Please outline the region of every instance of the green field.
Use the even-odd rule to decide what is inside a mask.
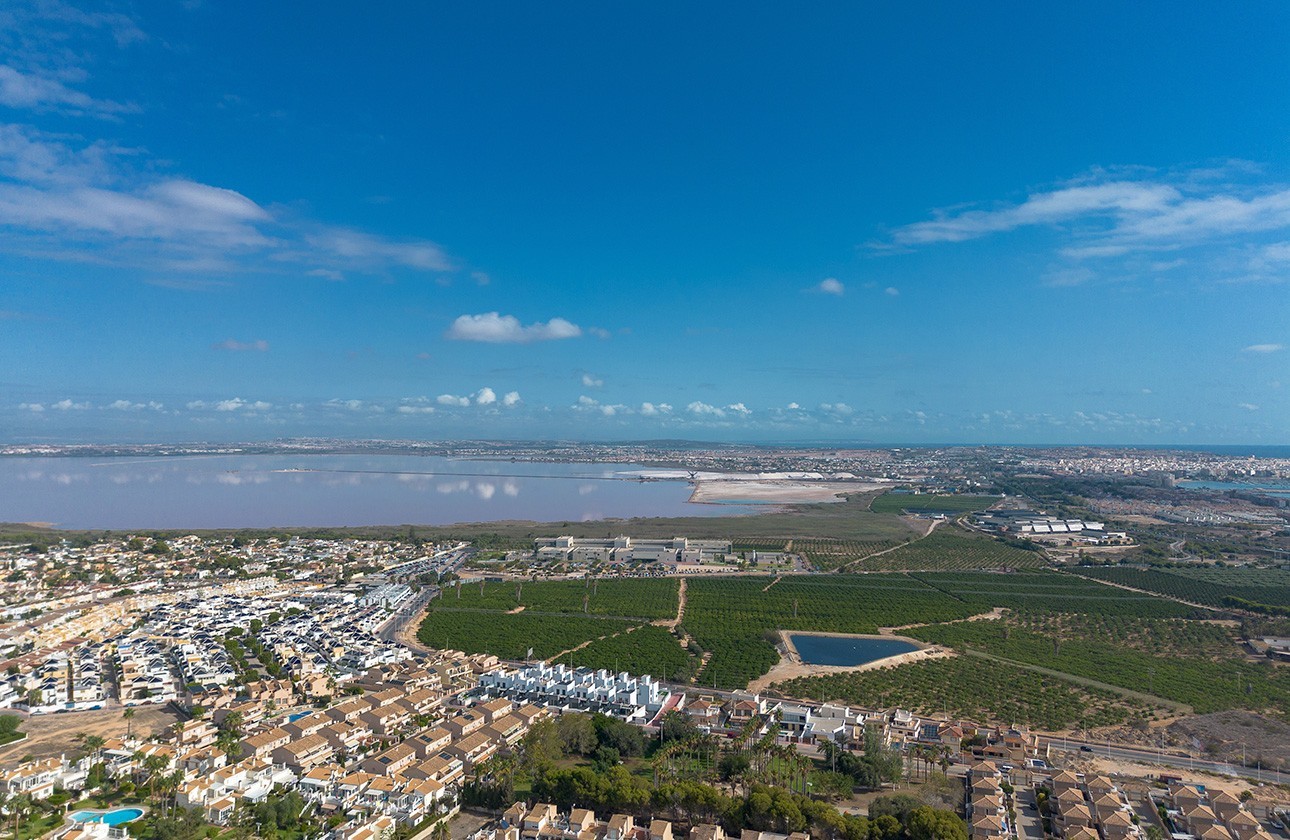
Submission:
[[[1168,600],[1099,584],[1074,575],[1054,571],[1036,570],[1008,574],[984,572],[968,573],[912,573],[912,577],[955,598],[982,608],[999,607],[1093,614],[1162,617],[1192,617],[1195,610]]]
[[[1034,665],[1186,704],[1200,714],[1234,708],[1285,712],[1290,709],[1290,671],[1276,668],[1272,663],[1248,663],[1240,654],[1229,632],[1211,625],[1143,618],[1115,621],[1045,619],[1033,616],[1026,620],[984,621],[937,625],[909,630],[910,636],[962,650],[973,649],[1016,662]]]
[[[906,510],[947,514],[947,515],[985,510],[1000,500],[1000,496],[970,495],[922,494],[888,492],[874,498],[869,506],[873,513],[899,514]]]
[[[1133,716],[1145,716],[1150,710],[1148,706],[1111,692],[1077,685],[1069,681],[988,660],[965,657],[954,657],[862,672],[795,679],[774,685],[787,696],[840,701],[872,708],[900,707],[924,714],[948,714],[953,717],[1031,725],[1051,730],[1060,730],[1082,721],[1089,725],[1115,724]]]
[[[632,622],[572,615],[515,614],[447,609],[441,607],[429,612],[418,631],[418,639],[429,647],[461,650],[467,653],[491,653],[506,659],[521,660],[526,658],[528,649],[532,647],[534,659],[547,659],[589,640],[626,630]]]
[[[533,582],[519,581],[495,581],[482,584],[463,584],[460,588],[453,586],[444,591],[442,605],[447,608],[492,610],[504,612],[523,606],[526,612],[573,613],[647,619],[673,618],[676,614],[679,582],[675,579],[617,579]]]
[[[1017,548],[988,536],[964,530],[952,525],[943,525],[928,536],[871,559],[862,559],[848,567],[846,571],[939,570],[1016,569],[1046,567],[1048,563],[1040,552]]]
[[[800,553],[819,571],[833,571],[855,563],[878,552],[891,550],[904,544],[904,540],[871,540],[867,541],[853,540],[829,540],[816,539],[792,541],[791,549]]]
[[[765,673],[779,658],[770,638],[777,629],[862,633],[875,633],[879,627],[926,621],[941,621],[971,615],[975,608],[905,575],[828,576],[785,577],[768,589],[773,577],[694,578],[689,581],[684,625],[702,649],[713,655],[701,678],[703,684],[734,689]]]
[[[1144,569],[1112,566],[1108,567],[1085,567],[1074,570],[1080,575],[1132,587],[1195,603],[1218,607],[1228,606],[1224,599],[1230,597],[1278,607],[1290,607],[1290,571],[1275,569],[1220,568],[1209,566],[1175,569]]]
[[[649,674],[673,681],[687,681],[698,663],[697,658],[686,652],[673,634],[663,627],[644,625],[629,632],[594,642],[571,656],[574,665],[607,670],[612,672],[625,671],[636,675]]]

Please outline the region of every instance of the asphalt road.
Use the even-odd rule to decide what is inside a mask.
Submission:
[[[1049,746],[1053,751],[1079,752],[1111,759],[1124,760],[1188,770],[1199,770],[1220,775],[1240,777],[1256,781],[1280,783],[1287,780],[1287,775],[1271,771],[1206,760],[1154,750],[1127,747],[1040,736],[1041,746]]]

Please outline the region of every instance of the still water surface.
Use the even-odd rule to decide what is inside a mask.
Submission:
[[[859,665],[896,655],[919,650],[918,646],[898,639],[882,639],[850,638],[799,633],[792,633],[791,637],[802,663],[818,665],[851,666]]]
[[[552,522],[640,516],[708,516],[751,512],[741,506],[688,503],[691,488],[684,481],[640,482],[622,474],[642,467],[628,464],[515,463],[398,455],[223,455],[219,456],[147,458],[0,458],[0,522],[49,522],[60,528],[159,529],[396,524],[440,524],[518,519]]]

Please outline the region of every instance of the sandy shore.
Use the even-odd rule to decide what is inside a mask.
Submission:
[[[690,501],[698,503],[727,502],[745,502],[775,504],[796,504],[830,502],[841,502],[843,494],[869,492],[880,489],[882,485],[860,482],[838,481],[782,480],[701,480],[695,482]]]
[[[835,637],[839,638],[901,640],[916,646],[917,650],[891,656],[854,666],[815,665],[802,662],[791,638],[791,632],[780,630],[779,634],[781,651],[780,661],[766,674],[749,683],[749,691],[762,691],[776,682],[802,677],[819,676],[829,674],[858,672],[928,660],[954,656],[954,651],[913,638],[891,635],[853,634],[811,631],[810,635]]]

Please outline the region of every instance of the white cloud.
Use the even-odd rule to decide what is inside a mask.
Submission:
[[[343,400],[334,398],[325,402],[324,406],[328,408],[349,410],[350,411],[359,411],[363,409],[365,404],[362,400],[354,399]]]
[[[111,116],[138,111],[137,106],[96,99],[82,92],[68,87],[59,80],[32,74],[25,74],[8,65],[0,65],[0,104],[11,108],[41,111],[53,110],[67,113]]]
[[[800,410],[801,406],[796,402],[791,402],[785,407],[789,410]]]
[[[841,416],[846,416],[850,415],[855,411],[852,407],[842,401],[835,403],[820,403],[819,410],[827,414]]]
[[[150,401],[146,403],[140,402],[133,402],[123,399],[119,399],[105,406],[111,410],[130,411],[138,411],[147,409],[157,411],[164,409],[164,404],[154,401]]]
[[[51,405],[52,409],[61,411],[76,410],[85,410],[91,407],[88,402],[77,403],[70,399],[64,399]]]
[[[521,402],[521,397],[518,391],[509,391],[502,398],[502,405],[505,407],[513,407]]]
[[[892,239],[899,245],[916,245],[940,242],[959,242],[1026,226],[1052,224],[1087,215],[1106,215],[1126,217],[1132,214],[1163,213],[1183,199],[1181,193],[1173,186],[1127,181],[1075,186],[1030,195],[1021,205],[991,210],[969,210],[956,213],[938,212],[933,220],[911,224],[897,229]]]
[[[175,177],[156,177],[166,166],[145,160],[139,150],[121,149],[100,141],[76,148],[66,138],[47,135],[23,126],[0,126],[0,170],[9,180],[0,182],[0,226],[6,226],[5,245],[12,250],[30,250],[46,258],[122,265],[170,274],[226,274],[250,269],[280,273],[298,270],[309,275],[342,280],[344,271],[382,273],[401,268],[424,272],[451,271],[451,261],[437,244],[424,240],[399,240],[307,219],[281,209],[271,212],[235,190]]]
[[[693,401],[687,405],[686,410],[692,414],[699,416],[708,416],[720,418],[725,418],[725,411],[718,407],[699,401]]]
[[[321,225],[305,235],[305,241],[320,251],[340,258],[347,264],[375,271],[392,266],[431,272],[447,272],[453,269],[452,263],[437,244],[421,240],[395,240],[348,228]]]
[[[1242,352],[1260,354],[1268,354],[1278,352],[1285,349],[1284,344],[1274,343],[1262,343],[1248,346],[1244,348]]]
[[[190,401],[185,406],[190,410],[205,410],[210,409],[220,412],[231,412],[244,411],[248,412],[267,411],[273,407],[270,403],[263,401],[248,401],[236,396],[235,398],[209,402],[201,400]]]
[[[397,413],[406,415],[421,414],[433,414],[437,410],[432,406],[427,405],[403,404],[396,408]]]
[[[970,240],[1029,227],[1051,228],[1066,240],[1057,250],[1069,260],[1110,259],[1141,251],[1166,251],[1214,241],[1236,254],[1252,243],[1240,238],[1290,228],[1290,187],[1272,184],[1234,184],[1231,179],[1189,177],[1189,173],[1151,173],[1137,179],[1107,179],[1104,172],[1095,172],[1083,181],[1033,193],[1020,203],[985,209],[935,211],[932,219],[896,228],[889,243],[905,247]],[[1269,279],[1261,272],[1279,253],[1273,245],[1263,247],[1262,256],[1254,259],[1256,279]],[[1150,270],[1168,270],[1181,264],[1177,261],[1154,261],[1141,267]],[[1249,171],[1229,173],[1249,177]]]
[[[1236,406],[1247,411],[1256,411],[1260,409],[1258,405],[1246,402],[1244,402],[1239,404]]]
[[[35,413],[40,413],[45,411],[45,406],[40,403],[23,403],[19,404],[19,410],[29,411]]]
[[[612,334],[609,330],[602,327],[594,326],[587,328],[587,332],[591,335],[602,340],[607,340],[611,338]]]
[[[753,412],[746,407],[744,403],[739,402],[726,406],[726,410],[734,414],[737,414],[741,416],[748,416]]]
[[[471,403],[470,397],[447,394],[441,394],[436,399],[440,405],[462,407],[469,406]]]
[[[816,287],[817,291],[827,294],[838,296],[842,296],[845,292],[844,284],[835,278],[830,277],[823,280]]]
[[[213,349],[235,352],[246,352],[250,351],[259,352],[266,352],[269,348],[268,342],[262,339],[246,342],[240,341],[230,338],[212,345]]]
[[[673,408],[669,403],[660,403],[642,402],[640,409],[641,415],[650,417],[670,414]]]
[[[885,294],[892,296],[899,296],[900,293],[898,288],[894,287],[887,287],[885,290]]]
[[[581,376],[581,381],[584,387],[593,388],[598,388],[604,385],[603,379],[596,377],[589,373],[583,373]]]
[[[537,341],[567,339],[580,336],[582,332],[580,327],[562,318],[556,317],[547,322],[538,322],[524,327],[518,319],[510,315],[504,316],[495,311],[476,315],[462,315],[456,319],[445,334],[446,339],[492,343],[528,343]]]
[[[482,388],[473,395],[474,401],[476,405],[489,405],[495,403],[497,399],[495,392],[489,387]]]

